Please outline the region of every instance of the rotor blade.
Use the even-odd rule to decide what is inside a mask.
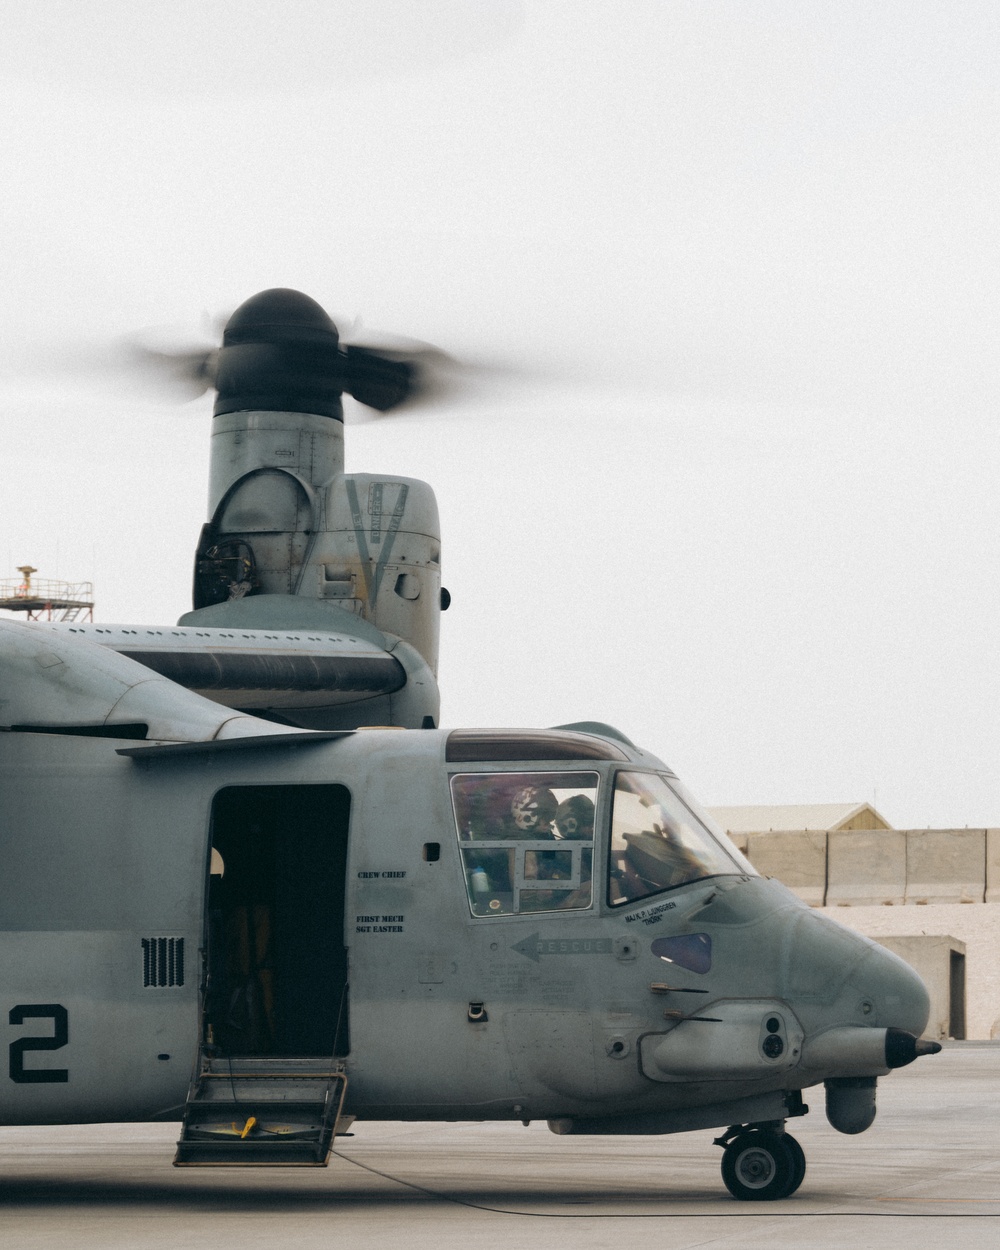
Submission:
[[[373,414],[397,413],[432,403],[441,405],[480,399],[486,391],[492,400],[526,375],[524,367],[486,360],[458,359],[425,342],[364,328],[364,342],[353,341],[361,325],[359,318],[346,324],[343,337],[323,309],[303,294],[276,288],[252,297],[222,321],[203,316],[200,332],[167,326],[150,327],[115,341],[76,344],[64,341],[53,351],[49,345],[10,363],[21,377],[43,376],[114,388],[116,394],[178,402],[191,401],[213,389],[219,392],[216,408],[228,398],[242,406],[293,395],[297,410],[326,412],[331,406],[340,414],[339,396],[345,392]]]
[[[403,411],[421,405],[453,402],[481,388],[487,380],[511,371],[507,368],[482,361],[462,361],[430,345],[411,341],[411,346],[389,348],[350,344],[343,348],[347,359],[345,390],[360,402],[382,413]]]
[[[214,348],[200,348],[178,351],[165,351],[151,348],[132,340],[124,343],[123,366],[145,377],[146,381],[177,399],[194,400],[215,386],[218,351]]]
[[[382,412],[388,411],[413,398],[418,380],[418,371],[415,363],[405,359],[394,359],[377,350],[358,345],[348,345],[343,350],[345,361],[345,389],[359,402]]]

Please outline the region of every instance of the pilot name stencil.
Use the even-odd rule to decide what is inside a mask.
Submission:
[[[657,906],[645,908],[624,917],[625,923],[629,924],[639,921],[646,925],[658,923],[663,913],[676,907],[676,901],[668,901]]]

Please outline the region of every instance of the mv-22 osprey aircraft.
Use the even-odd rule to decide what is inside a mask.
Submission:
[[[344,471],[341,394],[387,409],[413,392],[419,361],[343,345],[323,309],[296,291],[264,291],[230,318],[221,349],[193,366],[216,391],[209,514],[195,557],[194,609],[174,628],[4,623],[0,629],[0,778],[3,825],[0,883],[0,1023],[7,1070],[0,1076],[0,1124],[178,1120],[177,1165],[322,1165],[351,1120],[545,1120],[556,1134],[651,1135],[717,1129],[725,1186],[740,1200],[783,1199],[803,1182],[805,1157],[785,1123],[806,1113],[803,1091],[822,1083],[831,1126],[855,1134],[873,1123],[877,1078],[941,1047],[921,1039],[929,1007],[923,982],[892,953],[816,914],[741,856],[662,761],[596,721],[550,729],[440,729],[435,673],[441,591],[437,505],[426,483]]]

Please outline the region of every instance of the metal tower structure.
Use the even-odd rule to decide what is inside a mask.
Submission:
[[[58,580],[32,578],[38,569],[26,564],[17,568],[22,580],[0,580],[0,610],[23,612],[29,621],[92,621],[94,602],[92,582],[71,583]]]

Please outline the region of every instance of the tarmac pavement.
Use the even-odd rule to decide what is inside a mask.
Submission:
[[[812,1112],[789,1126],[807,1154],[807,1175],[797,1195],[778,1203],[738,1203],[724,1190],[719,1171],[721,1154],[708,1131],[657,1138],[556,1137],[543,1125],[358,1123],[353,1137],[340,1138],[328,1169],[173,1169],[171,1163],[178,1125],[96,1125],[0,1129],[0,1242],[13,1250],[143,1247],[177,1250],[251,1250],[290,1246],[446,1250],[622,1247],[629,1238],[679,1250],[689,1247],[741,1247],[747,1250],[877,1244],[881,1250],[914,1250],[939,1244],[954,1250],[1000,1245],[1000,1043],[954,1043],[879,1082],[877,1122],[857,1138],[837,1134],[825,1120],[822,1088],[806,1093]]]

